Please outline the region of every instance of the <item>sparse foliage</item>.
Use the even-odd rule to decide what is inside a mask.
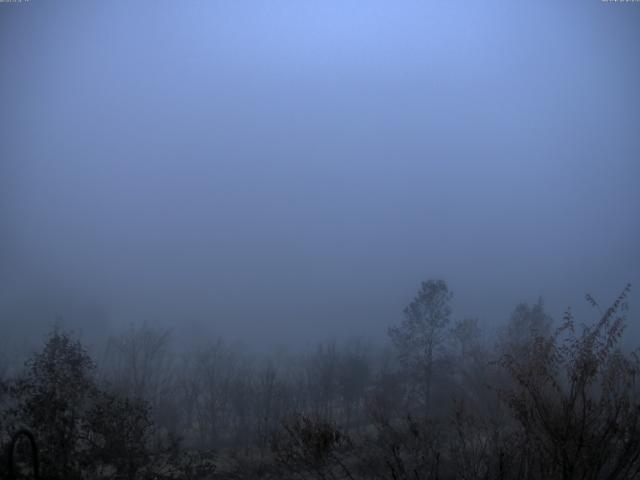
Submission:
[[[594,326],[584,326],[578,332],[572,315],[568,311],[561,326],[549,337],[539,336],[532,340],[526,355],[518,356],[506,354],[502,363],[511,375],[514,385],[503,394],[521,428],[523,443],[529,453],[521,459],[526,478],[539,478],[542,472],[546,478],[581,479],[617,478],[624,479],[636,478],[640,471],[640,406],[636,384],[639,365],[637,358],[623,353],[618,344],[623,331],[629,290],[628,285]]]
[[[428,412],[431,405],[431,398],[434,369],[434,363],[438,350],[446,339],[447,327],[450,321],[451,310],[450,303],[452,294],[444,280],[429,280],[421,284],[421,288],[415,298],[404,310],[405,318],[400,325],[390,328],[388,332],[390,337],[398,352],[399,359],[411,381],[420,391],[422,401]]]
[[[85,347],[71,335],[55,328],[17,376],[0,378],[0,436],[5,443],[14,430],[25,427],[33,431],[40,447],[43,478],[50,480],[215,480],[248,478],[342,480],[630,480],[640,477],[640,393],[637,380],[640,369],[640,354],[622,349],[630,287],[626,287],[610,307],[604,310],[592,295],[586,298],[600,317],[594,324],[577,322],[570,310],[555,328],[540,299],[535,305],[519,304],[502,330],[494,350],[487,347],[478,319],[451,320],[451,293],[443,280],[425,281],[413,302],[405,310],[405,320],[388,331],[393,345],[379,351],[359,344],[324,343],[307,353],[274,357],[262,363],[218,341],[184,353],[179,364],[174,361],[167,333],[142,327],[112,339],[105,364],[99,371]],[[421,394],[419,403],[408,401],[416,399],[406,392]]]

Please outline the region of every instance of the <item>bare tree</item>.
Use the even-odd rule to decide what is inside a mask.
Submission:
[[[450,301],[452,294],[444,280],[430,280],[421,283],[421,288],[415,298],[404,310],[405,318],[399,326],[391,327],[388,333],[398,352],[398,357],[409,377],[420,390],[422,401],[428,413],[431,406],[431,399],[434,361],[439,349],[445,341],[451,313]]]
[[[229,430],[231,399],[233,384],[236,375],[238,360],[237,356],[227,348],[225,344],[220,340],[194,353],[192,381],[197,383],[194,389],[199,392],[197,399],[195,411],[195,423],[201,447],[210,449],[219,447],[222,441]]]
[[[465,360],[477,350],[480,346],[481,330],[478,324],[478,320],[474,318],[469,318],[456,322],[451,331],[451,335],[457,346],[461,357],[463,361]]]
[[[310,398],[313,413],[327,420],[332,418],[333,408],[338,392],[338,379],[339,357],[334,343],[319,344],[316,349],[307,359],[306,365],[307,389]]]
[[[174,434],[178,426],[177,409],[173,402],[176,394],[173,356],[170,347],[170,330],[155,329],[144,324],[139,326],[131,326],[128,331],[118,336],[112,337],[108,340],[103,375],[111,390],[124,397],[143,400],[149,403],[152,409],[154,419],[157,426],[162,427],[170,434]]]
[[[553,319],[545,312],[543,300],[540,298],[537,303],[532,306],[526,303],[521,303],[517,305],[510,318],[506,326],[501,333],[498,346],[502,353],[511,354],[518,354],[533,344],[534,340],[539,337],[545,337],[552,333]]]
[[[514,386],[503,395],[521,428],[527,453],[524,457],[521,478],[596,479],[631,479],[640,476],[640,406],[636,382],[640,366],[637,356],[624,354],[617,346],[625,324],[626,300],[629,290],[628,285],[611,307],[607,309],[595,325],[583,327],[578,334],[573,316],[567,311],[562,325],[556,332],[546,337],[538,336],[518,355],[506,353],[502,361],[513,380]]]
[[[345,426],[348,431],[355,416],[362,408],[366,390],[371,381],[372,374],[370,360],[364,346],[359,342],[354,342],[347,346],[340,356],[337,378],[339,393],[342,400]]]

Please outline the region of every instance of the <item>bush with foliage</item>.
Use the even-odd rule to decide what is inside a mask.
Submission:
[[[149,410],[143,402],[118,397],[99,389],[95,377],[95,364],[80,342],[56,328],[50,334],[42,350],[34,355],[27,363],[25,373],[8,384],[8,394],[10,398],[3,415],[12,429],[8,429],[9,436],[19,428],[27,428],[36,436],[39,448],[42,478],[68,480],[88,478],[108,477],[134,479],[139,468],[148,462],[147,435],[150,427]]]

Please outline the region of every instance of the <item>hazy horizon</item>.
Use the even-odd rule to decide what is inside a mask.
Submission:
[[[517,303],[542,297],[556,319],[568,305],[581,312],[587,292],[606,304],[627,284],[640,285],[640,130],[640,10],[637,5],[595,1],[455,3],[406,1],[335,2],[96,2],[34,0],[0,6],[0,314],[7,339],[37,332],[60,316],[76,329],[99,334],[138,321],[242,341],[259,348],[357,336],[380,340],[413,297],[422,280],[445,277],[454,293],[454,318],[475,317],[490,327],[504,321]],[[630,297],[632,320],[639,293],[633,288]]]

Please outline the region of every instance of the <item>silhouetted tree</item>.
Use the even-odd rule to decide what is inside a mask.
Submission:
[[[338,389],[343,403],[345,416],[344,421],[347,429],[350,427],[354,414],[357,410],[361,409],[367,388],[370,384],[371,380],[371,367],[370,362],[361,344],[355,343],[350,346],[340,357],[337,375]]]
[[[540,298],[537,303],[531,306],[526,303],[521,303],[517,305],[510,318],[506,326],[501,333],[501,337],[499,341],[499,347],[502,353],[517,355],[523,355],[527,354],[526,349],[535,343],[536,338],[549,336],[552,332],[553,319],[545,312],[543,300]]]
[[[27,361],[25,373],[11,382],[8,388],[9,402],[3,416],[16,428],[27,428],[34,433],[39,447],[42,478],[60,480],[109,477],[107,473],[111,467],[116,477],[134,479],[141,468],[149,465],[148,436],[152,425],[148,404],[141,400],[124,398],[118,393],[110,393],[100,389],[95,376],[96,365],[83,345],[69,334],[55,328],[49,335],[42,350],[36,353]]]
[[[527,355],[505,354],[502,362],[512,377],[515,386],[505,392],[504,396],[521,428],[523,443],[522,473],[519,478],[580,479],[631,479],[640,476],[640,405],[636,383],[640,367],[638,357],[624,354],[617,346],[625,324],[626,300],[629,290],[628,285],[595,325],[582,327],[582,332],[577,332],[573,316],[567,311],[562,325],[556,332],[546,337],[536,336],[526,348]]]
[[[481,330],[478,324],[478,320],[473,318],[469,318],[456,322],[451,331],[451,335],[459,350],[461,358],[464,360],[478,348],[479,346],[481,334]]]
[[[82,431],[87,412],[98,391],[93,375],[95,368],[94,362],[80,343],[56,328],[50,333],[42,351],[37,353],[28,361],[25,375],[12,384],[11,393],[16,402],[15,408],[10,411],[17,425],[25,426],[33,431],[41,447],[42,468],[43,474],[46,478],[65,480],[79,478],[86,459],[86,446],[82,441]]]
[[[388,333],[398,352],[399,359],[409,377],[422,392],[422,397],[424,405],[429,412],[430,407],[434,360],[439,348],[443,345],[446,338],[451,312],[450,302],[452,294],[444,280],[431,280],[421,283],[421,288],[415,298],[404,310],[405,318],[400,325],[389,329]]]

